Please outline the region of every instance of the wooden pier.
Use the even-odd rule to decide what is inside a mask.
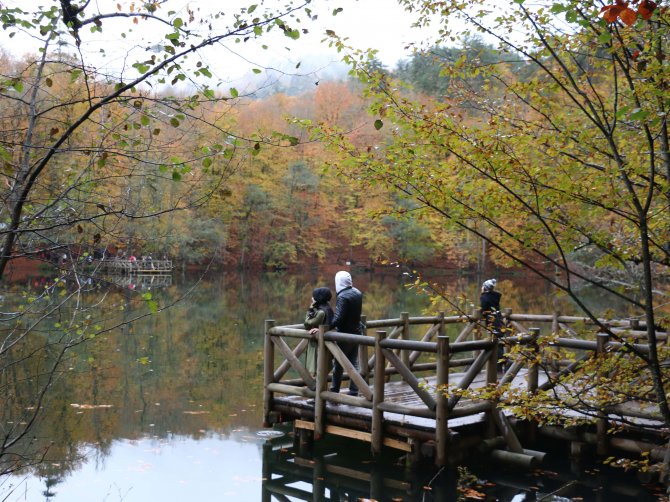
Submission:
[[[118,259],[117,258],[106,260],[94,260],[93,264],[98,268],[110,273],[125,274],[164,274],[172,272],[173,266],[171,260],[138,260]]]
[[[582,361],[623,348],[623,344],[596,330],[590,339],[585,333],[593,323],[587,318],[570,316],[515,314],[508,310],[504,313],[505,337],[497,338],[489,335],[478,311],[469,316],[410,317],[406,312],[396,319],[365,321],[368,336],[318,331],[317,374],[311,374],[300,359],[312,337],[301,325],[278,326],[272,321],[266,321],[264,363],[264,417],[266,426],[292,421],[298,442],[308,444],[328,434],[370,443],[372,455],[379,455],[384,447],[404,451],[415,461],[429,455],[438,466],[459,461],[474,451],[487,450],[491,458],[530,468],[542,460],[544,453],[525,447],[523,443],[533,443],[539,433],[569,442],[572,452],[591,450],[602,456],[616,450],[632,456],[645,452],[654,461],[664,460],[666,448],[661,431],[663,423],[658,412],[632,400],[600,411],[595,419],[572,409],[553,411],[585,419],[582,425],[568,428],[531,423],[500,404],[509,393],[523,390],[528,396],[549,389],[559,394],[570,391],[561,388],[561,377],[570,374]],[[336,358],[345,369],[345,377],[354,381],[360,389],[359,397],[327,391],[332,358]],[[644,351],[644,333],[637,320],[606,321],[609,329]],[[337,342],[356,343],[359,347],[360,370],[356,370],[338,347]],[[562,360],[545,360],[538,347],[542,337],[551,337],[551,345],[563,355]],[[502,342],[510,355],[505,371],[498,371],[498,346]],[[620,430],[615,436],[607,433],[614,425]],[[469,397],[478,390],[488,390],[479,397]]]

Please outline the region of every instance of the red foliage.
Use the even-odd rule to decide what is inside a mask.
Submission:
[[[616,0],[615,4],[607,5],[601,8],[601,13],[604,19],[609,23],[613,23],[620,19],[626,26],[631,26],[640,17],[645,20],[649,20],[657,8],[657,4],[651,0],[636,0],[629,2],[625,2],[622,0]],[[637,6],[637,10],[633,10],[630,6]]]

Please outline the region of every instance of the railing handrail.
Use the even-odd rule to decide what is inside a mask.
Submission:
[[[494,398],[462,403],[456,409],[464,390],[481,385],[480,373],[484,370],[486,377],[485,384],[504,385],[512,382],[523,368],[528,369],[525,378],[528,392],[533,393],[553,387],[562,375],[570,372],[591,353],[599,353],[625,346],[642,353],[648,351],[648,345],[633,342],[624,343],[603,332],[590,319],[574,316],[515,314],[506,309],[503,317],[505,326],[502,337],[495,337],[478,310],[471,316],[432,316],[410,317],[404,312],[399,319],[367,320],[365,334],[355,334],[325,331],[325,326],[319,327],[318,336],[314,336],[300,324],[275,326],[274,321],[266,321],[264,386],[266,423],[271,423],[270,413],[274,392],[314,399],[314,431],[318,438],[325,432],[326,402],[351,405],[372,410],[372,451],[380,450],[384,412],[435,419],[439,463],[444,461],[448,436],[445,431],[448,416],[462,417],[487,411],[504,429],[504,417]],[[559,361],[553,370],[548,364],[545,382],[539,382],[539,327],[524,328],[522,321],[551,323],[550,345],[583,352],[565,368],[565,361]],[[354,397],[327,391],[330,361],[334,356],[359,388],[361,397]],[[385,398],[386,376],[399,374],[412,390],[412,399],[419,397],[419,403]],[[527,346],[531,353],[527,359],[508,360],[511,364],[500,377],[498,347],[502,343],[506,345],[518,344]],[[318,341],[316,376],[310,373],[299,359],[312,341]],[[360,371],[353,367],[336,342],[352,343],[359,346]],[[641,323],[628,320],[607,320],[607,326],[623,326],[632,328],[624,334],[641,337]],[[596,328],[596,340],[583,339],[566,324],[581,323]],[[408,325],[430,325],[420,341],[409,339]],[[458,324],[465,325],[453,342],[445,333],[444,326]],[[440,383],[425,387],[423,378],[416,375],[430,370]],[[457,381],[449,382],[450,368],[465,367]],[[284,360],[276,371],[274,367],[275,345],[284,356]],[[298,374],[299,379],[281,380],[291,368]],[[299,339],[298,345],[291,350],[284,338]],[[441,391],[441,387],[459,390],[447,396]],[[429,361],[416,362],[422,354],[430,354]],[[451,358],[457,353],[471,353],[470,357]],[[605,415],[598,419],[605,424],[609,418]],[[373,347],[373,355],[368,360],[368,350]],[[370,386],[370,377],[374,378],[374,386]],[[598,430],[607,431],[601,423]],[[571,338],[558,335],[566,332]],[[392,328],[388,333],[381,328]],[[659,338],[668,338],[664,332]]]

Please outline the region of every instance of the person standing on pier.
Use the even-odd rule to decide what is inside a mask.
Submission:
[[[361,334],[361,318],[363,294],[357,288],[353,287],[352,278],[349,272],[339,271],[335,275],[336,297],[336,311],[330,328],[343,333],[356,334]],[[338,346],[358,371],[358,344],[343,342],[338,342]],[[333,370],[332,392],[339,392],[343,373],[343,366],[335,359]],[[349,395],[358,396],[358,389],[354,382],[350,379]]]
[[[334,317],[334,313],[330,303],[332,297],[332,293],[330,289],[326,287],[321,287],[313,290],[312,297],[312,302],[306,314],[304,325],[305,329],[310,330],[317,329],[321,325],[330,325]],[[307,346],[305,363],[308,371],[313,375],[316,373],[317,341],[312,338]]]
[[[336,305],[335,314],[328,328],[335,329],[339,332],[350,334],[362,334],[361,318],[363,293],[353,286],[352,279],[350,273],[345,271],[340,271],[335,274],[336,296]],[[358,344],[347,342],[337,342],[340,349],[358,371]],[[339,393],[343,374],[343,366],[334,358],[333,369],[333,378],[330,390]],[[348,394],[357,397],[359,389],[351,379]],[[309,332],[314,335],[319,330],[315,328]]]
[[[500,304],[502,294],[495,290],[497,282],[495,278],[484,281],[481,289],[480,304],[482,315],[485,322],[486,329],[494,336],[499,339],[502,335],[502,329],[503,325]],[[504,356],[504,347],[502,343],[498,344],[498,357],[499,361],[498,366],[500,371],[504,366],[500,361]]]

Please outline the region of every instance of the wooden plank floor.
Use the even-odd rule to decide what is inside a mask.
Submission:
[[[385,383],[384,401],[405,406],[418,408],[426,407],[410,386],[402,381],[393,381]],[[273,408],[279,408],[285,416],[295,415],[296,418],[305,418],[313,415],[314,404],[305,398],[297,396],[275,396]],[[435,419],[388,412],[384,412],[384,423],[434,433],[435,429]],[[372,410],[362,407],[326,402],[326,422],[330,423],[330,418],[336,416],[339,420],[349,418],[371,422]],[[484,412],[464,417],[453,417],[449,419],[449,428],[454,429],[464,426],[483,422],[485,418]],[[527,384],[525,377],[527,373],[522,370],[513,380],[512,385],[524,388]],[[471,386],[475,388],[482,387],[486,384],[484,372],[479,374]],[[436,380],[435,376],[422,379],[428,389],[435,388]],[[456,383],[462,378],[463,374],[459,373],[450,374],[450,381]],[[457,407],[472,403],[472,401],[460,400]],[[346,392],[346,388],[342,388],[342,392]]]
[[[371,409],[348,405],[326,402],[326,424],[347,422],[347,420],[365,424],[366,428],[371,421],[372,413]],[[279,410],[285,418],[313,419],[314,404],[304,397],[275,395],[273,402],[273,408]],[[393,381],[385,384],[385,402],[411,407],[420,408],[426,407],[410,386],[402,381]],[[419,417],[397,413],[384,412],[384,424],[391,424],[405,429],[435,433],[435,419]],[[450,430],[456,430],[461,427],[485,422],[485,413],[481,412],[470,416],[449,418],[448,423]],[[527,386],[525,370],[521,370],[512,381],[512,386],[523,389]],[[476,378],[470,387],[475,388],[483,387],[485,383],[485,375],[483,371]],[[640,425],[649,425],[657,422],[639,418],[630,417],[629,420]],[[423,379],[428,389],[435,388],[435,376]],[[631,410],[631,414],[640,409],[640,404],[632,402],[626,404],[625,408]],[[463,374],[459,373],[451,373],[449,381],[455,384],[462,378]],[[463,399],[457,404],[457,408],[474,402]],[[540,386],[548,378],[540,371],[539,382]],[[564,414],[578,416],[576,412],[569,410],[563,410]],[[609,418],[616,423],[619,417],[613,414]],[[347,392],[345,387],[342,392]]]

